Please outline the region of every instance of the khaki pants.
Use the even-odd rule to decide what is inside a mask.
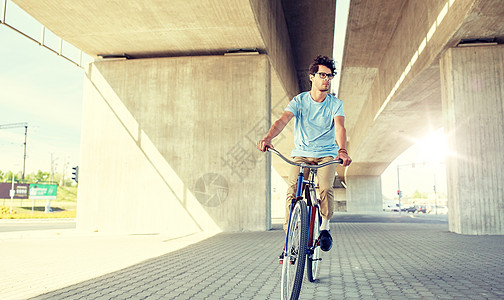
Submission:
[[[317,176],[319,187],[318,195],[320,198],[320,208],[321,214],[324,219],[330,220],[333,215],[333,201],[334,197],[333,184],[336,172],[336,164],[332,164],[317,170]],[[296,198],[297,182],[298,176],[300,171],[300,167],[292,166],[289,172],[285,215],[284,230],[287,229],[290,211],[291,200]],[[330,156],[326,157],[318,158],[294,157],[293,160],[298,163],[302,162],[310,164],[314,163],[317,164],[321,164],[333,160],[335,157]],[[309,174],[309,169],[304,169],[304,178],[307,179]]]

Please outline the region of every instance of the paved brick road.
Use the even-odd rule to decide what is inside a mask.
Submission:
[[[356,218],[330,224],[335,244],[331,251],[323,254],[320,280],[314,284],[304,280],[300,299],[504,299],[504,236],[466,236],[449,233],[446,222],[433,220],[427,221],[418,220],[414,222],[377,219]],[[277,258],[282,246],[283,232],[277,225],[273,230],[266,232],[234,233],[223,233],[186,248],[158,257],[119,271],[42,295],[32,299],[279,299],[279,281],[281,268]]]

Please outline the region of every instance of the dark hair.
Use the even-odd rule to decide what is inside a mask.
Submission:
[[[336,73],[336,69],[334,60],[330,59],[326,56],[318,55],[313,61],[309,68],[309,74],[313,74],[318,72],[319,65],[322,65],[330,69],[333,75],[337,74]]]

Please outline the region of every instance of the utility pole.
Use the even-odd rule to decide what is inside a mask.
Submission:
[[[433,188],[434,192],[435,208],[435,212],[436,216],[438,213],[438,209],[437,211],[438,205],[437,200],[438,200],[436,184],[436,175],[434,172],[434,183]]]
[[[24,150],[23,163],[22,180],[24,183],[25,176],[26,156],[27,135],[27,133],[28,123],[24,122],[25,123],[13,123],[0,125],[0,129],[7,129],[24,127],[25,128],[24,141]]]
[[[49,181],[55,181],[54,175],[55,175],[58,165],[57,161],[59,158],[54,156],[54,153],[51,153],[51,171]]]
[[[28,123],[24,123],[25,132],[24,141],[24,150],[23,163],[22,180],[23,184],[25,180],[25,175],[26,159],[27,155],[26,154],[27,134]]]
[[[65,177],[67,166],[69,165],[69,161],[66,159],[70,157],[64,156],[63,164],[62,169],[62,174],[60,180],[60,186],[64,186],[65,184]]]
[[[11,201],[10,202],[10,214],[12,214],[13,208],[13,199],[15,195],[14,182],[14,172],[12,172],[12,178],[10,194]]]
[[[399,212],[400,215],[402,211],[401,200],[402,192],[400,188],[400,167],[401,166],[397,165],[397,178],[398,182],[397,184],[398,188],[397,192],[398,196]]]
[[[397,184],[398,190],[397,190],[399,206],[400,210],[400,213],[402,210],[401,202],[402,192],[400,186],[400,167],[410,166],[413,168],[415,168],[415,162],[408,164],[397,165]]]

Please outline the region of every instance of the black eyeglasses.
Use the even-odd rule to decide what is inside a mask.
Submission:
[[[327,77],[330,81],[331,80],[333,79],[335,74],[330,74],[322,72],[317,72],[319,73],[312,73],[312,75],[318,74],[321,79],[326,79]]]

